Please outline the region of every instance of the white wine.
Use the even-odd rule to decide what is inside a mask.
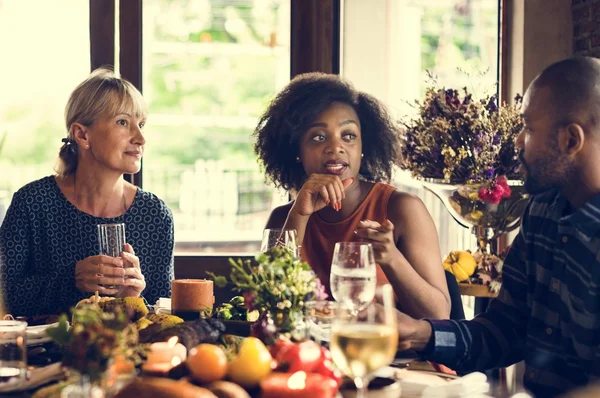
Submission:
[[[376,271],[375,267],[369,268],[345,268],[341,267],[336,264],[332,264],[330,283],[332,294],[335,300],[340,303],[350,306],[357,312],[361,311],[369,305],[374,298],[376,286]]]
[[[345,375],[352,378],[368,376],[380,368],[390,364],[394,358],[397,349],[398,339],[398,331],[393,327],[388,325],[366,324],[345,324],[343,325],[335,325],[330,343],[331,353],[335,363]]]

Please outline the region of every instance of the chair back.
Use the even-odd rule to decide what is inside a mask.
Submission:
[[[456,320],[460,320],[465,319],[465,316],[460,292],[458,284],[454,275],[445,269],[445,274],[449,293],[451,302],[451,306],[450,319]]]

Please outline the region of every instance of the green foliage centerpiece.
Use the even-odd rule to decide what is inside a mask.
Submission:
[[[135,364],[139,364],[146,352],[146,347],[138,344],[138,331],[126,312],[117,309],[113,312],[104,312],[99,306],[91,304],[72,309],[72,324],[69,328],[68,318],[66,314],[61,315],[58,325],[47,329],[47,333],[52,339],[63,351],[63,365],[89,378],[91,383],[97,383],[101,381],[111,361],[117,358],[128,360]]]
[[[250,311],[257,309],[262,314],[257,323],[268,322],[267,318],[271,318],[279,333],[292,333],[304,327],[304,308],[307,301],[324,298],[324,290],[318,279],[308,264],[295,257],[292,251],[282,246],[275,246],[265,252],[257,254],[254,261],[229,260],[232,268],[229,278],[209,273],[217,286],[223,287],[229,282],[233,285],[233,289],[241,293],[244,298],[245,306]]]

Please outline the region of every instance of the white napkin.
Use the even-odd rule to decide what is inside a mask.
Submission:
[[[58,362],[44,367],[31,370],[27,372],[27,379],[23,382],[13,382],[0,384],[0,393],[12,392],[30,390],[56,380],[60,380],[64,379],[65,375],[62,368],[62,363]]]
[[[399,380],[401,388],[401,398],[456,398],[460,397],[477,398],[490,397],[487,393],[490,387],[485,374],[477,372],[461,377],[451,376],[442,376],[435,372],[431,372],[406,369],[399,369],[391,367],[384,367],[375,373],[376,376],[394,378]]]
[[[331,325],[320,325],[311,320],[308,320],[310,334],[316,341],[325,342],[329,342],[331,334]]]
[[[26,330],[27,343],[28,345],[41,343],[51,341],[51,338],[46,334],[46,330],[50,327],[54,327],[58,325],[58,323],[53,323],[55,324],[32,326],[28,326]]]
[[[171,314],[171,299],[169,298],[159,298],[156,303],[154,307],[154,312],[157,314]]]
[[[421,396],[423,398],[439,398],[443,397],[446,398],[463,397],[476,398],[491,397],[486,394],[490,391],[490,387],[485,374],[479,372],[475,372],[450,381],[444,384],[438,385],[430,385],[423,390]]]

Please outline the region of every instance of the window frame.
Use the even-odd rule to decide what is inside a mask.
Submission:
[[[340,38],[341,0],[291,0],[291,15],[290,50],[291,54],[290,79],[299,74],[314,71],[338,74],[340,69]],[[142,92],[142,34],[143,0],[119,0],[118,4],[119,28],[119,73],[125,78],[130,81]],[[115,31],[116,17],[115,8],[118,3],[114,0],[89,0],[90,10],[90,53],[92,70],[101,66],[115,67]],[[187,278],[204,277],[206,269],[215,269],[225,266],[231,254],[225,253],[175,254],[175,278]],[[126,180],[141,188],[143,187],[143,162],[142,169],[136,174],[124,176]],[[249,258],[248,253],[244,254],[235,257]],[[197,265],[200,260],[203,266],[201,271]]]
[[[343,0],[291,0],[290,63],[290,78],[302,73],[314,71],[339,74],[341,63],[341,24]],[[142,92],[142,32],[143,0],[119,0],[118,4],[119,26],[119,58],[120,74],[131,82]],[[115,67],[115,9],[117,2],[113,0],[89,0],[90,10],[90,53],[92,70],[100,66]],[[175,254],[175,277],[180,278],[202,277],[204,273],[197,265],[201,260],[204,268],[216,269],[227,265],[227,260],[231,255],[227,253]],[[498,68],[499,94],[502,101],[506,100],[507,55],[506,38],[508,29],[507,0],[498,0],[499,13]],[[143,165],[139,173],[132,175],[125,175],[125,179],[142,188],[143,184]],[[240,258],[250,258],[247,254],[241,254]]]

